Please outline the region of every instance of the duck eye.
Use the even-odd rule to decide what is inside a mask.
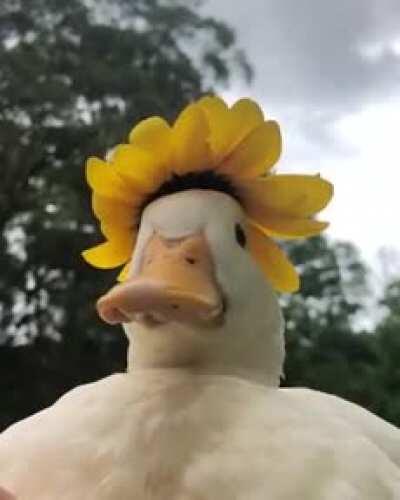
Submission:
[[[235,226],[235,234],[236,240],[239,245],[244,248],[246,246],[247,238],[246,240],[246,235],[243,229],[239,223],[236,223]]]

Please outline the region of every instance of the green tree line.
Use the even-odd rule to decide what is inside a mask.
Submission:
[[[73,386],[100,378],[125,366],[126,342],[121,330],[108,328],[97,319],[93,306],[97,297],[115,281],[115,273],[102,273],[92,269],[81,260],[80,251],[100,240],[90,208],[90,196],[84,181],[83,162],[88,155],[103,156],[107,150],[127,134],[131,125],[146,116],[159,114],[172,120],[185,104],[240,73],[250,79],[251,69],[229,26],[201,13],[199,1],[158,0],[1,0],[0,12],[0,268],[0,429],[42,408]],[[363,310],[362,298],[366,293],[366,271],[354,248],[347,244],[330,244],[323,238],[315,238],[309,241],[292,244],[287,248],[302,271],[303,283],[299,294],[281,298],[287,320],[287,344],[286,385],[305,385],[332,392],[356,401],[395,423],[400,423],[396,358],[400,348],[397,332],[400,321],[400,284],[395,282],[386,289],[384,300],[386,315],[374,333],[354,331],[354,317]]]

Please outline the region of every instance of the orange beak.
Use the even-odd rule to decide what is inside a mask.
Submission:
[[[16,500],[16,497],[13,495],[11,493],[0,486],[0,500]]]
[[[173,321],[205,324],[218,323],[223,314],[223,301],[215,280],[213,260],[204,235],[198,234],[179,239],[165,239],[156,234],[147,243],[138,274],[123,283],[116,286],[98,300],[97,309],[100,316],[103,320],[111,324],[122,323],[137,321],[153,326]]]

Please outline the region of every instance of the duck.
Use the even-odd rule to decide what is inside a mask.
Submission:
[[[308,236],[326,226],[312,216],[330,200],[331,188],[318,176],[258,175],[275,162],[280,145],[275,126],[265,121],[243,125],[260,112],[250,100],[241,101],[241,114],[216,97],[207,97],[185,109],[171,130],[158,118],[138,125],[129,141],[107,161],[89,160],[86,173],[93,192],[93,207],[106,241],[83,253],[87,261],[100,268],[122,267],[120,282],[101,296],[96,305],[100,318],[112,325],[122,325],[129,340],[126,371],[71,390],[48,408],[9,427],[0,436],[0,484],[6,497],[22,500],[216,500],[330,500],[340,498],[356,500],[400,499],[400,430],[357,405],[337,397],[305,388],[280,388],[285,355],[284,322],[276,290],[293,291],[299,284],[296,270],[273,240],[273,235]],[[210,115],[219,124],[226,120],[226,137],[211,134]],[[132,166],[140,159],[152,175],[132,174]],[[264,154],[254,151],[259,145],[260,126],[267,130]],[[248,158],[246,171],[253,169],[254,176],[237,175]],[[256,197],[260,191],[272,193],[267,204]],[[157,154],[154,161],[146,151],[161,150],[169,154]],[[173,174],[167,172],[166,164],[174,165]],[[206,152],[210,161],[202,169]]]

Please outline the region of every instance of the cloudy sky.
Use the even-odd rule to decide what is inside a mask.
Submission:
[[[393,269],[386,264],[384,272],[391,273],[400,268],[394,257],[400,248],[400,0],[208,0],[205,10],[236,28],[239,43],[245,50],[255,70],[255,79],[250,87],[238,80],[224,93],[229,102],[245,95],[253,97],[262,104],[265,113],[280,121],[284,139],[284,153],[279,165],[282,171],[320,173],[335,184],[335,200],[323,215],[332,223],[328,233],[332,238],[350,240],[356,244],[369,262],[382,272],[382,265],[377,257],[379,251],[383,246],[393,262]]]

